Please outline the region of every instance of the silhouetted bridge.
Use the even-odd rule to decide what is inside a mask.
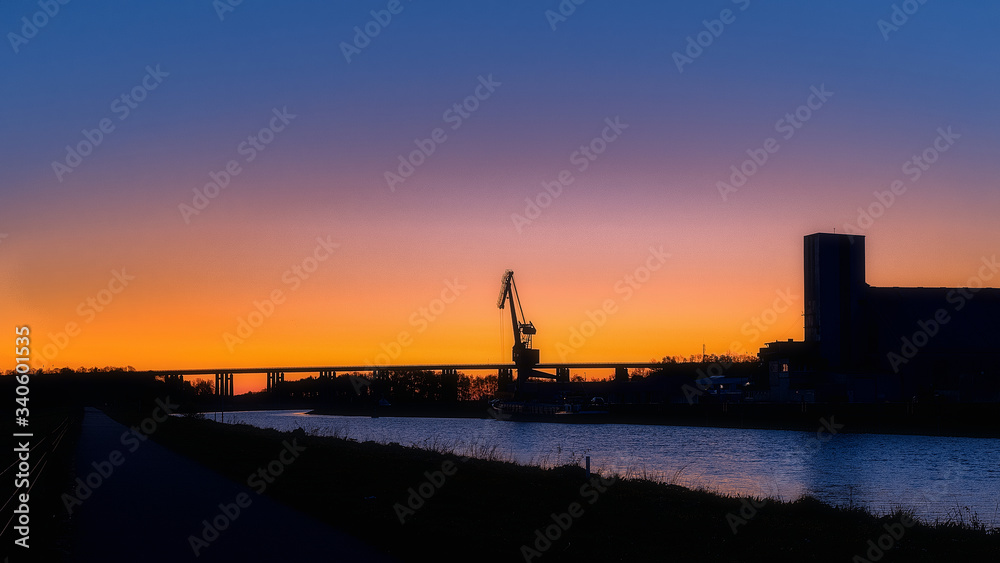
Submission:
[[[233,379],[234,375],[259,374],[267,374],[267,389],[271,389],[278,383],[284,381],[285,373],[313,373],[323,377],[336,377],[338,373],[366,373],[371,375],[372,379],[377,379],[381,373],[392,371],[439,371],[443,374],[455,374],[459,371],[480,371],[497,370],[498,376],[511,376],[517,369],[513,363],[484,363],[480,364],[431,364],[409,365],[357,365],[335,366],[293,367],[261,367],[213,369],[152,370],[145,373],[170,379],[179,379],[185,376],[214,375],[216,394],[233,396]],[[659,368],[662,364],[650,362],[580,362],[576,363],[540,363],[533,367],[540,369],[555,369],[557,380],[570,381],[570,370],[587,369],[614,369],[616,377],[627,376],[629,369]]]

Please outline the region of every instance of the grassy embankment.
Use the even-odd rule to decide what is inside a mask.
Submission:
[[[992,561],[1000,550],[1000,535],[972,522],[902,525],[908,515],[904,512],[878,517],[859,509],[834,508],[809,498],[787,502],[734,498],[636,478],[619,479],[612,484],[587,483],[582,469],[573,465],[546,469],[510,463],[488,447],[476,452],[437,451],[306,435],[300,431],[290,434],[244,426],[228,426],[188,417],[171,419],[152,438],[241,483],[278,456],[284,440],[295,440],[307,449],[265,490],[267,495],[370,542],[402,560],[467,560],[524,561],[523,545],[537,550],[531,561],[759,561],[792,560],[851,561],[854,556],[866,557],[872,544],[888,545],[891,531],[902,534],[878,561]],[[450,468],[448,461],[454,462],[453,474],[436,476],[441,486],[425,485],[424,491],[433,493],[400,522],[398,505],[406,506],[411,491],[430,481],[426,475]],[[535,532],[553,525],[552,513],[568,528],[546,547]],[[459,456],[471,453],[475,457],[462,461]]]

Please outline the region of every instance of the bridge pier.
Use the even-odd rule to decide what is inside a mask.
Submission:
[[[332,370],[319,370],[319,379],[336,379],[336,372]]]
[[[280,383],[284,381],[284,372],[273,371],[269,371],[267,374],[267,385],[266,389],[269,391],[273,389]]]
[[[627,367],[619,366],[615,368],[615,376],[614,380],[617,382],[627,382],[629,379],[628,371]]]
[[[459,377],[458,370],[454,368],[446,368],[441,370],[441,382],[442,386],[441,391],[441,398],[446,401],[457,401],[459,397],[459,392],[458,387]]]
[[[222,396],[234,396],[233,387],[233,374],[228,372],[224,373],[215,373],[215,384],[216,394]]]
[[[497,386],[498,392],[513,392],[512,388],[514,383],[513,372],[512,368],[499,368],[497,375]]]
[[[570,369],[567,367],[556,367],[556,382],[570,382]]]

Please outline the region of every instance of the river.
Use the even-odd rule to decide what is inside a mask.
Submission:
[[[675,484],[727,494],[750,495],[790,501],[806,494],[836,506],[861,506],[879,515],[898,507],[910,509],[923,521],[981,522],[989,527],[1000,527],[1000,439],[871,434],[831,433],[836,421],[817,422],[817,432],[615,424],[567,424],[501,421],[490,419],[371,417],[307,415],[300,411],[247,411],[225,413],[225,423],[242,423],[288,431],[300,428],[311,434],[433,448],[449,448],[462,455],[492,450],[503,458],[526,464],[550,466],[574,463],[582,465],[584,456],[590,456],[593,470],[644,476]]]

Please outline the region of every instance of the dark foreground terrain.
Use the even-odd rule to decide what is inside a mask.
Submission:
[[[197,396],[181,382],[166,382],[124,370],[47,374],[31,378],[31,449],[30,553],[14,545],[18,533],[9,526],[2,534],[0,561],[110,561],[111,549],[124,545],[123,530],[135,532],[126,561],[185,560],[196,557],[189,535],[215,536],[198,525],[213,518],[220,503],[230,512],[240,490],[256,499],[208,546],[199,546],[199,560],[219,560],[227,541],[245,548],[263,542],[270,547],[232,561],[279,560],[266,554],[278,551],[291,560],[371,560],[356,554],[374,552],[344,538],[345,533],[397,561],[436,561],[994,561],[1000,550],[1000,533],[976,522],[913,523],[904,512],[877,517],[858,509],[831,507],[809,498],[790,503],[727,497],[634,478],[588,481],[584,471],[576,466],[547,469],[515,465],[485,447],[473,452],[432,451],[214,423],[197,417],[173,416],[151,425],[159,400],[176,401],[183,411],[214,405],[216,398]],[[877,413],[870,427],[901,426],[900,431],[913,431],[914,422],[931,422],[931,430],[947,433],[964,414],[922,403],[902,413]],[[818,413],[800,406],[798,415],[784,412],[779,425],[815,425],[818,414],[835,415],[839,424],[867,431],[864,412],[836,411]],[[14,471],[17,453],[11,446],[2,485],[4,523],[13,521]],[[771,425],[750,409],[728,408],[722,411],[721,425]],[[150,444],[133,450],[139,437],[127,437],[97,410],[84,411],[81,405],[93,405],[127,427],[139,426]],[[67,495],[79,494],[78,479],[102,481],[90,497],[67,508]],[[0,391],[14,397],[14,377],[0,377]],[[105,480],[97,472],[110,472],[116,449],[126,458]],[[983,410],[967,409],[964,417],[991,418]],[[169,556],[167,546],[179,547],[184,556]],[[293,517],[278,505],[296,509],[300,517]],[[706,405],[707,418],[721,418]],[[296,556],[310,551],[323,557]]]
[[[121,543],[117,534],[128,528],[154,539],[137,545],[134,561],[161,560],[168,544],[193,559],[188,534],[199,534],[201,519],[211,519],[218,505],[234,503],[236,488],[211,485],[203,467],[256,498],[259,492],[277,503],[253,502],[217,540],[199,548],[201,560],[219,560],[225,544],[245,535],[268,544],[270,553],[323,553],[322,560],[355,560],[369,548],[400,561],[811,561],[994,561],[1000,550],[1000,533],[974,521],[935,523],[913,522],[904,511],[877,517],[859,509],[830,507],[808,497],[794,502],[726,497],[636,478],[588,477],[575,465],[548,469],[511,464],[487,447],[473,452],[433,451],[254,428],[219,424],[193,416],[175,416],[155,425],[148,438],[181,456],[154,455],[153,445],[133,452],[91,499],[68,515],[63,494],[72,493],[89,468],[110,458],[108,446],[83,447],[95,437],[82,427],[82,408],[62,408],[37,416],[36,436],[47,436],[31,458],[47,462],[32,491],[32,553],[12,549],[13,533],[4,534],[4,550],[12,561],[78,561],[83,553],[104,553]],[[126,426],[141,425],[152,413],[153,402],[101,404],[104,411]],[[164,495],[174,495],[177,506],[199,503],[200,508],[163,520]],[[279,505],[294,509],[316,524],[298,525]],[[113,500],[125,508],[97,511],[100,501]],[[139,463],[146,457],[162,459],[147,470]],[[114,435],[111,446],[126,452],[128,447]],[[256,525],[278,518],[282,524]],[[262,550],[240,560],[251,562]],[[86,520],[99,512],[99,522]],[[362,542],[346,541],[345,533]]]
[[[476,451],[477,458],[460,457],[467,452],[448,453],[306,435],[300,431],[290,434],[244,426],[228,426],[192,417],[174,417],[155,431],[154,440],[252,488],[267,480],[266,495],[357,537],[400,560],[587,561],[993,561],[1000,550],[1000,533],[965,523],[926,524],[912,521],[904,511],[878,518],[858,509],[834,508],[808,498],[789,503],[727,497],[639,479],[587,478],[583,469],[572,466],[549,469],[522,466],[496,459],[493,451]],[[291,443],[301,452],[290,464],[280,460]],[[284,538],[280,541],[323,541],[319,538]]]

